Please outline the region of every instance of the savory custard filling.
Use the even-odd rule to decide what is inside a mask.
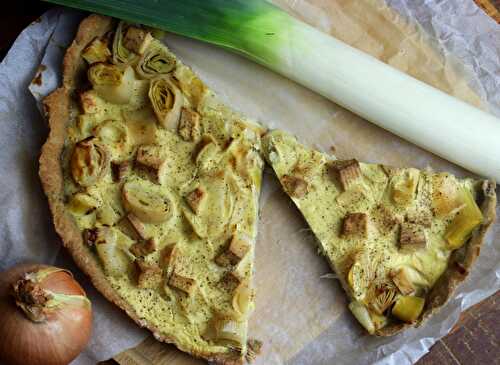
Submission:
[[[260,137],[264,131],[260,126],[245,119],[218,102],[213,94],[191,70],[183,64],[146,28],[120,22],[113,33],[93,40],[81,54],[87,65],[88,88],[79,92],[79,102],[73,110],[81,110],[72,116],[63,155],[64,187],[67,210],[71,213],[89,248],[99,259],[107,279],[118,294],[132,305],[138,316],[156,327],[161,335],[172,339],[179,347],[192,353],[215,354],[230,352],[245,354],[247,339],[247,320],[253,306],[252,271],[260,186],[263,163],[260,153]]]
[[[423,310],[427,294],[446,269],[451,252],[462,246],[475,228],[483,222],[483,216],[475,201],[476,184],[472,179],[458,180],[453,175],[427,172],[411,168],[393,168],[381,165],[360,163],[355,160],[340,160],[307,148],[297,142],[295,138],[283,132],[273,131],[262,138],[265,157],[272,166],[287,193],[291,196],[320,242],[320,249],[330,262],[340,279],[351,300],[349,307],[354,315],[370,334],[392,323],[399,322],[412,323],[418,319]]]

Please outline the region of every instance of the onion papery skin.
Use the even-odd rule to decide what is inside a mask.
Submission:
[[[14,267],[0,274],[0,363],[7,365],[61,365],[70,363],[84,349],[90,338],[92,326],[92,316],[90,302],[81,286],[74,280],[72,274],[68,271],[49,266],[36,264],[23,264]],[[25,273],[39,273],[49,273],[40,282],[40,288],[52,292],[54,298],[71,298],[61,301],[52,299],[51,303],[57,303],[55,307],[50,308],[44,320],[39,322],[32,321],[15,302],[13,284],[24,278]]]

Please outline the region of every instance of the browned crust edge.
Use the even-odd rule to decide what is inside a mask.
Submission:
[[[81,233],[72,217],[66,212],[64,201],[64,181],[61,161],[67,133],[67,123],[70,117],[71,96],[78,82],[77,78],[83,65],[80,55],[84,47],[96,37],[101,36],[110,30],[113,22],[111,18],[93,14],[86,18],[81,22],[74,40],[65,55],[63,63],[63,86],[56,90],[44,99],[44,106],[50,129],[49,135],[41,150],[39,173],[44,191],[48,199],[56,231],[62,239],[64,247],[69,251],[79,268],[88,275],[93,285],[109,300],[126,312],[139,326],[144,327],[151,331],[157,340],[176,345],[179,349],[196,357],[203,358],[214,364],[229,365],[239,365],[244,362],[241,357],[231,353],[207,353],[195,351],[178,345],[174,338],[160,334],[158,328],[138,316],[133,307],[120,297],[107,280],[101,266],[94,255],[84,243]]]
[[[481,247],[484,241],[487,230],[496,219],[496,209],[497,199],[495,189],[497,184],[493,181],[484,180],[478,183],[477,189],[478,193],[478,198],[484,218],[484,222],[474,231],[471,237],[466,244],[459,249],[453,252],[449,260],[447,268],[438,280],[428,295],[424,311],[422,315],[416,323],[400,323],[392,324],[377,331],[375,335],[382,336],[392,336],[410,327],[419,327],[435,313],[448,302],[458,285],[465,280],[480,253]]]

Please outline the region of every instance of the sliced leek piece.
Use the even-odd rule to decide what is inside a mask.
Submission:
[[[104,225],[111,226],[112,226],[117,223],[120,219],[121,218],[119,214],[114,210],[110,204],[106,203],[99,207],[96,211],[96,217],[99,222]]]
[[[94,90],[104,99],[109,102],[116,104],[128,104],[133,94],[135,77],[133,69],[130,66],[123,69],[111,64],[103,63],[96,63],[91,66],[88,71],[88,77],[93,86]]]
[[[77,127],[81,135],[85,138],[87,138],[91,136],[93,130],[98,123],[98,119],[95,114],[82,114],[77,117]]]
[[[129,24],[123,21],[120,21],[115,31],[113,43],[113,52],[112,56],[114,64],[120,66],[128,65],[138,60],[139,56],[128,49],[124,45],[124,38],[128,28]]]
[[[348,307],[354,316],[363,327],[371,334],[375,334],[375,326],[371,318],[370,314],[368,310],[361,302],[357,301],[352,301],[354,302],[349,303]]]
[[[94,135],[99,138],[108,145],[112,145],[118,148],[123,145],[126,145],[129,141],[128,133],[128,129],[126,125],[120,121],[111,119],[101,122],[93,131]]]
[[[397,205],[406,206],[414,200],[420,174],[418,170],[410,168],[411,169],[405,169],[402,173],[397,175],[392,178],[392,198]]]
[[[369,306],[376,314],[381,315],[393,304],[396,299],[396,291],[394,288],[388,287],[381,288],[376,286],[373,290],[370,296],[369,301]]]
[[[96,251],[103,264],[106,274],[114,277],[118,277],[127,273],[130,267],[131,262],[128,256],[123,251],[117,243],[117,234],[114,228],[99,228],[97,234],[97,238],[95,242]]]
[[[253,291],[247,281],[243,281],[235,290],[232,301],[232,305],[233,309],[239,318],[243,318],[247,317],[250,313],[252,308],[253,295]]]
[[[108,169],[110,164],[110,154],[107,148],[101,144],[94,138],[88,138],[79,142],[75,147],[70,161],[72,176],[75,181],[80,185],[85,187],[93,185],[97,182],[104,176]]]
[[[376,330],[378,330],[386,326],[388,322],[387,316],[386,318],[385,316],[372,312],[370,312],[370,316]]]
[[[445,238],[448,244],[448,248],[452,250],[460,248],[465,242],[475,228],[483,222],[483,216],[470,191],[463,187],[460,192],[460,200],[464,206],[457,214],[450,224],[445,234]]]
[[[411,323],[418,319],[423,310],[425,302],[424,298],[413,296],[400,296],[396,302],[392,310],[392,315],[405,322]]]
[[[442,173],[432,177],[432,203],[434,214],[438,217],[444,217],[460,208],[461,204],[459,198],[460,187],[456,178],[452,175],[446,173]]]
[[[176,65],[176,60],[175,58],[162,43],[156,40],[152,40],[151,45],[147,48],[136,66],[136,71],[140,77],[148,79],[167,74],[173,71]]]
[[[247,336],[247,324],[244,322],[240,322],[233,319],[220,319],[216,324],[216,337],[215,341],[219,344],[231,346],[238,350],[242,350],[245,345],[245,340]]]
[[[78,215],[84,215],[97,208],[101,205],[101,202],[95,198],[85,193],[76,193],[71,199],[68,207],[71,212]]]
[[[184,103],[182,94],[180,90],[169,77],[160,77],[151,81],[150,87],[148,95],[159,123],[163,127],[170,130],[177,130],[179,120],[182,107]]]
[[[208,173],[212,170],[216,168],[222,158],[221,149],[213,139],[214,138],[207,138],[205,135],[202,140],[199,144],[198,151],[195,158],[195,161],[201,173]]]
[[[170,219],[174,212],[174,206],[173,201],[170,196],[157,186],[146,180],[134,180],[125,183],[122,192],[123,203],[126,210],[133,213],[138,219],[145,223],[161,223]]]

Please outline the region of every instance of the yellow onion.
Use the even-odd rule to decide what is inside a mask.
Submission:
[[[1,274],[0,283],[0,363],[12,365],[64,365],[69,363],[84,349],[90,338],[92,323],[91,305],[84,291],[69,271],[50,266],[31,264],[25,264],[16,266]]]

